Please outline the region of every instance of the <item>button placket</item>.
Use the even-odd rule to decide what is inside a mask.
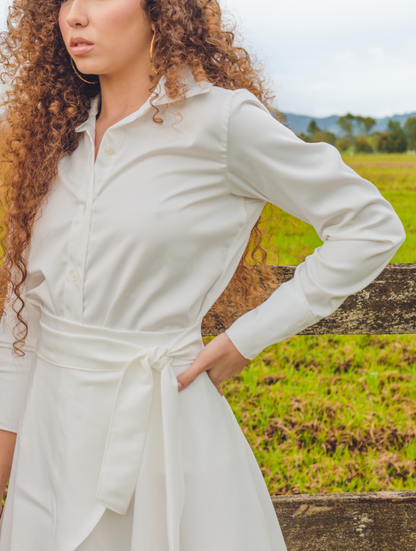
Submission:
[[[101,147],[96,159],[94,166],[95,181],[94,190],[94,198],[98,197],[98,196],[106,185],[110,182],[113,169],[117,161],[118,157],[124,138],[123,130],[121,129],[110,127],[104,135]]]
[[[95,139],[95,134],[93,124],[91,128],[87,128],[86,133],[88,137],[88,148],[85,153],[90,157],[84,171],[81,185],[77,198],[79,206],[78,211],[73,220],[68,243],[68,273],[65,286],[64,296],[65,312],[68,317],[82,323],[83,319],[84,287],[88,246],[90,239],[90,235],[92,219],[92,210],[95,198],[99,196],[100,190],[109,177],[117,157],[116,152],[120,151],[123,136],[122,132],[107,131],[103,139],[103,145],[94,163]]]
[[[83,314],[85,266],[88,246],[90,235],[90,229],[94,187],[94,146],[93,133],[87,132],[89,137],[87,153],[89,157],[89,161],[85,169],[83,177],[83,181],[78,194],[77,199],[79,203],[79,208],[77,213],[73,220],[68,243],[68,275],[66,280],[65,293],[65,309],[68,317],[82,323]]]

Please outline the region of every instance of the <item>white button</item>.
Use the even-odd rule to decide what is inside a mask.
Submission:
[[[75,282],[79,279],[79,275],[77,271],[76,271],[72,273],[71,276],[72,281]]]
[[[107,155],[112,155],[114,152],[114,150],[112,146],[108,145],[109,146],[106,146],[104,150]]]

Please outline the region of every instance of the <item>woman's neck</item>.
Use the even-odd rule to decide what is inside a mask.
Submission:
[[[109,127],[130,114],[138,110],[147,100],[150,96],[149,90],[157,81],[151,82],[149,75],[151,69],[151,65],[147,63],[142,67],[137,67],[133,70],[123,73],[114,73],[100,76],[101,100],[101,105],[98,117],[101,123]]]

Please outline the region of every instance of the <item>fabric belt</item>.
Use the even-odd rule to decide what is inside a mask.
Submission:
[[[36,354],[51,363],[64,368],[100,371],[119,371],[118,387],[115,395],[111,419],[107,434],[105,450],[103,455],[96,495],[96,500],[119,514],[125,514],[129,506],[138,478],[143,455],[154,385],[154,371],[160,372],[163,441],[164,445],[169,551],[179,551],[179,530],[184,501],[184,484],[181,435],[178,406],[178,388],[173,366],[189,366],[202,348],[201,323],[185,329],[161,332],[129,332],[89,326],[57,317],[42,310],[40,322],[40,331]]]

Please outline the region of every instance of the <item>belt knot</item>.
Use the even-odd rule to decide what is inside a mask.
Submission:
[[[156,371],[160,373],[169,363],[170,357],[168,354],[168,347],[153,347],[148,349],[146,354],[148,362],[151,368]]]

